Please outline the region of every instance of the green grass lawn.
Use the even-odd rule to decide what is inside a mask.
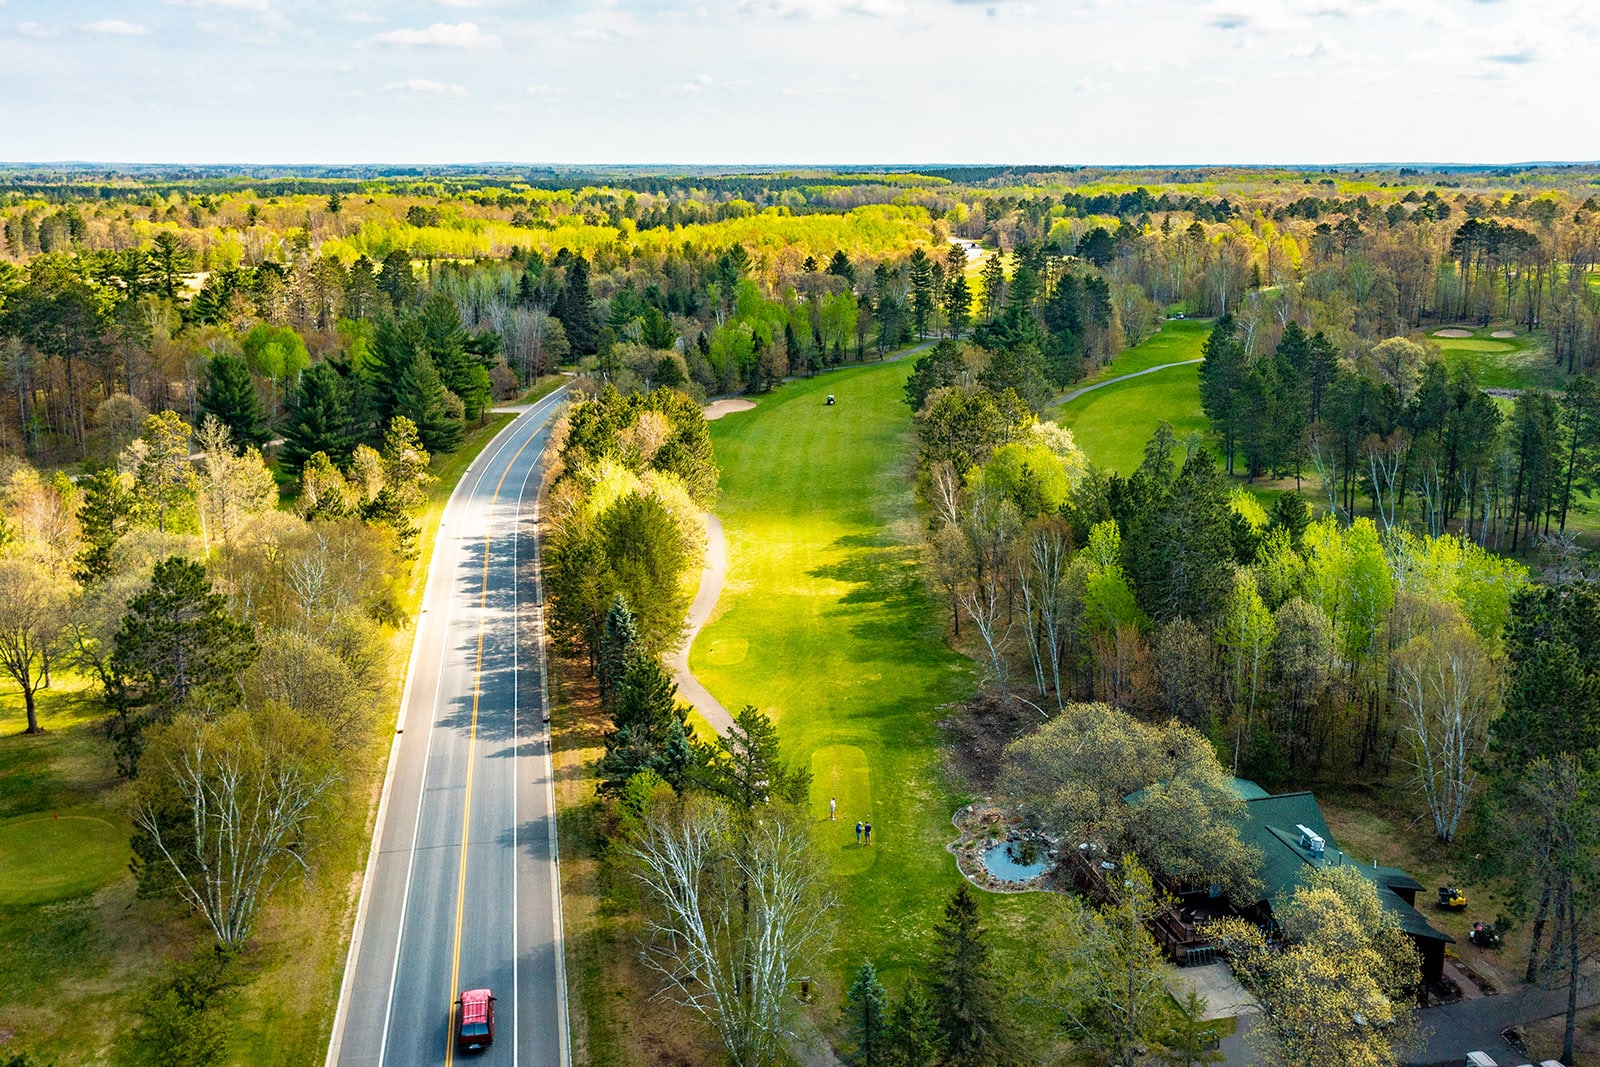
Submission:
[[[1125,349],[1104,367],[1086,377],[1084,381],[1071,387],[1075,388],[1153,367],[1201,358],[1203,345],[1214,324],[1211,319],[1174,319],[1160,323],[1158,331],[1151,334],[1138,344]]]
[[[1171,423],[1180,441],[1191,433],[1207,434],[1208,425],[1200,406],[1198,386],[1199,365],[1195,364],[1165,370],[1107,386],[1046,412],[1047,417],[1074,431],[1077,443],[1097,466],[1129,475],[1142,459],[1144,446],[1162,420]]]
[[[748,412],[732,414],[712,424],[712,436],[723,473],[720,513],[728,539],[729,573],[717,614],[691,649],[691,668],[731,711],[749,702],[775,717],[789,758],[813,772],[811,803],[819,842],[835,875],[840,927],[822,990],[825,1005],[837,1005],[842,985],[864,956],[873,958],[893,991],[922,969],[929,955],[931,927],[960,879],[946,845],[956,837],[949,818],[961,803],[944,775],[938,726],[948,704],[970,694],[975,680],[971,663],[945,645],[941,614],[928,603],[916,573],[919,526],[911,489],[911,427],[901,389],[912,366],[905,362],[840,371],[786,385]],[[1053,904],[1042,895],[988,898],[988,916],[1003,955]],[[873,844],[857,846],[853,830],[856,819],[872,821]],[[829,796],[838,799],[838,822],[826,819]],[[832,1026],[825,1006],[818,1017]]]
[[[1513,338],[1494,338],[1490,334],[1505,329],[1504,323],[1482,328],[1461,326],[1447,329],[1470,330],[1472,336],[1464,338],[1442,337],[1437,330],[1430,332],[1429,339],[1440,347],[1445,362],[1452,372],[1464,365],[1470,365],[1475,369],[1479,386],[1485,388],[1508,389],[1540,388],[1561,390],[1565,376],[1562,369],[1551,360],[1538,339],[1520,331]]]

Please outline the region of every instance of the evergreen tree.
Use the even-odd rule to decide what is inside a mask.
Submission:
[[[341,375],[327,362],[319,362],[302,373],[298,387],[293,396],[284,429],[284,443],[279,454],[286,469],[298,473],[310,456],[318,452],[325,453],[336,465],[343,466],[349,462],[357,441],[347,408],[347,386]]]
[[[113,550],[120,537],[133,527],[137,514],[138,501],[131,485],[131,478],[120,473],[112,466],[98,471],[78,482],[82,495],[78,515],[83,546],[77,557],[74,572],[76,579],[87,586],[110,576]]]
[[[1217,321],[1203,347],[1203,361],[1199,373],[1201,404],[1221,440],[1226,472],[1232,475],[1239,438],[1243,411],[1241,388],[1248,369],[1243,345],[1238,338],[1234,319],[1225,315]]]
[[[912,371],[905,384],[906,401],[914,413],[920,411],[929,393],[935,390],[958,384],[965,372],[965,364],[960,347],[953,341],[946,339],[940,341],[928,353],[916,359]]]
[[[1269,529],[1283,529],[1288,532],[1293,546],[1298,550],[1303,535],[1311,519],[1310,510],[1300,493],[1284,491],[1277,496],[1269,514]]]
[[[590,286],[589,264],[582,254],[571,255],[566,267],[565,284],[557,298],[552,311],[553,316],[561,321],[573,352],[579,355],[593,355],[598,351],[599,327]]]
[[[776,728],[768,717],[749,704],[737,714],[730,730],[709,745],[697,745],[699,767],[696,773],[706,790],[727,800],[736,812],[752,814],[773,799],[793,804],[803,803],[809,792],[811,777],[809,771],[790,769],[783,764]]]
[[[916,979],[908,983],[895,1003],[888,1020],[884,1043],[885,1054],[883,1060],[885,1067],[926,1067],[937,1062],[940,1048],[940,1032],[939,1021],[922,983]]]
[[[388,297],[393,308],[397,311],[409,306],[415,299],[416,281],[409,254],[401,249],[393,249],[385,257],[379,269],[376,280],[377,289]]]
[[[231,705],[241,701],[240,676],[255,660],[258,650],[251,627],[234,621],[228,613],[225,598],[213,591],[203,563],[171,556],[155,566],[150,586],[130,601],[118,629],[110,662],[111,685],[108,699],[115,711],[111,726],[119,768],[128,778],[136,775],[144,730],[194,702],[211,708]]]
[[[215,356],[208,361],[205,381],[198,396],[201,415],[212,415],[228,427],[237,448],[260,447],[266,444],[270,436],[264,409],[245,360],[239,356],[223,353]]]
[[[638,634],[636,621],[623,596],[618,593],[605,615],[596,671],[601,708],[609,712],[623,677],[637,653]]]
[[[858,969],[847,992],[846,1017],[857,1048],[854,1062],[862,1067],[880,1067],[886,1062],[887,996],[870,960],[864,960]]]
[[[469,336],[461,326],[459,313],[451,300],[441,294],[431,298],[420,311],[419,320],[423,349],[432,360],[446,388],[462,400],[465,419],[473,421],[480,420],[493,395],[488,371],[499,351],[499,336],[491,332]]]
[[[1051,402],[1052,392],[1046,373],[1043,357],[1039,349],[1032,343],[1024,343],[1006,346],[994,352],[987,367],[978,376],[979,383],[992,393],[999,395],[1010,389],[1022,398],[1034,413],[1041,411]]]
[[[1182,616],[1195,620],[1207,619],[1219,609],[1231,591],[1234,550],[1230,506],[1225,483],[1208,449],[1193,449],[1168,491],[1155,490],[1124,513],[1124,568],[1134,583],[1141,608],[1159,623]]]
[[[947,319],[952,337],[959,338],[969,328],[971,320],[972,294],[964,275],[957,273],[947,284],[946,305]]]
[[[687,722],[687,706],[676,701],[677,688],[655,657],[635,654],[617,686],[612,703],[613,728],[605,736],[606,751],[596,767],[602,793],[619,793],[633,776],[644,770],[652,771],[676,790],[682,790],[696,757]]]
[[[913,249],[908,262],[908,271],[912,294],[912,317],[914,329],[919,338],[926,334],[928,323],[935,307],[935,298],[932,262],[923,248]]]
[[[939,1026],[942,1063],[948,1067],[997,1067],[1017,1059],[1012,1025],[993,971],[985,930],[979,920],[976,898],[964,879],[946,906],[943,920],[935,927],[934,957],[929,966],[932,1009]]]
[[[431,358],[419,351],[403,371],[397,385],[393,415],[406,417],[416,425],[424,447],[431,453],[450,452],[459,447],[463,431],[462,419],[450,409],[453,396],[445,386]]]
[[[826,273],[845,279],[850,285],[854,285],[856,275],[854,267],[845,253],[841,250],[837,250],[833,255],[826,269]]]
[[[991,256],[984,263],[981,273],[983,284],[983,316],[986,322],[994,322],[1004,305],[1005,295],[1005,277],[1002,256],[998,253]]]

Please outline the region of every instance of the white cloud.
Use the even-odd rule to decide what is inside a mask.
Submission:
[[[437,0],[435,1],[445,6],[457,8],[475,8],[483,6],[481,0]]]
[[[150,29],[144,25],[120,19],[105,19],[92,22],[82,26],[85,31],[97,34],[116,36],[142,36],[150,34]]]
[[[429,79],[413,78],[407,80],[389,83],[383,86],[380,91],[388,93],[408,93],[460,97],[468,96],[466,87],[456,84],[449,84]]]
[[[486,33],[476,24],[471,22],[463,22],[458,24],[436,23],[426,28],[404,28],[378,34],[370,39],[372,43],[397,47],[432,47],[470,49],[491,49],[500,47],[501,41],[497,35]]]
[[[270,10],[269,0],[162,0],[166,5],[187,8],[216,8],[234,10],[264,12]]]
[[[26,21],[16,25],[16,30],[20,35],[36,39],[49,39],[59,35],[61,29],[57,26],[30,21]]]
[[[527,95],[549,101],[556,101],[564,99],[568,96],[568,91],[564,86],[541,85],[534,85],[527,88]]]
[[[739,0],[738,9],[741,13],[782,19],[828,19],[843,15],[856,15],[877,18],[889,18],[907,14],[908,8],[902,0]]]

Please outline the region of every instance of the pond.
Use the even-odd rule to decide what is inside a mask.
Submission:
[[[997,878],[1011,882],[1025,882],[1040,875],[1048,868],[1051,862],[1047,847],[1042,842],[1037,843],[1032,863],[1022,863],[1024,842],[1018,841],[1005,841],[988,848],[983,854],[983,862],[988,871]]]

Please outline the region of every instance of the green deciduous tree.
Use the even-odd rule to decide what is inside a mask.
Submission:
[[[1263,1013],[1250,1032],[1258,1062],[1271,1067],[1390,1067],[1404,1061],[1415,1035],[1414,1005],[1420,976],[1418,957],[1410,939],[1381,904],[1376,887],[1354,867],[1320,869],[1274,911],[1287,939],[1283,948],[1269,948],[1257,926],[1232,918],[1208,925],[1211,936],[1224,945],[1237,977],[1262,1003]]]
[[[50,659],[62,644],[71,589],[67,578],[33,560],[22,558],[0,558],[0,670],[14,682],[22,692],[27,726],[25,732],[33,735],[42,732],[37,713],[36,696],[39,689],[48,683]]]

